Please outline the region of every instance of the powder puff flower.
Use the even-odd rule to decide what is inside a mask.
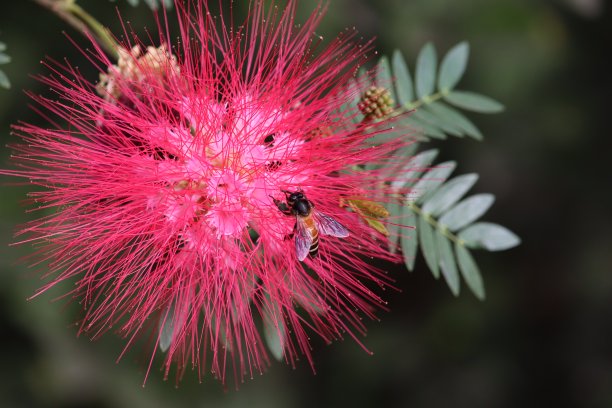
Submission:
[[[318,8],[301,27],[294,24],[295,2],[290,0],[285,9],[264,8],[263,1],[252,0],[249,18],[242,26],[212,16],[204,2],[176,3],[182,42],[175,44],[162,34],[159,47],[125,43],[115,64],[98,49],[90,60],[101,69],[100,81],[94,85],[69,65],[49,64],[54,73],[42,79],[57,95],[56,100],[32,95],[45,112],[46,125],[19,124],[14,130],[26,142],[15,147],[15,171],[4,171],[43,188],[29,194],[39,207],[53,210],[23,228],[24,242],[35,242],[49,281],[40,292],[66,279],[77,285],[69,295],[85,305],[80,331],[94,338],[112,328],[132,342],[150,332],[157,349],[163,350],[166,376],[175,362],[179,378],[188,366],[226,380],[228,369],[238,380],[262,371],[270,361],[264,340],[277,345],[273,352],[293,365],[300,355],[312,363],[310,337],[317,334],[326,342],[364,332],[362,317],[371,317],[384,303],[371,288],[391,283],[385,272],[370,264],[373,258],[396,261],[398,257],[388,252],[384,226],[366,222],[363,209],[388,215],[380,203],[391,201],[392,153],[405,142],[392,139],[380,145],[371,143],[372,120],[354,121],[360,112],[353,102],[363,90],[346,88],[370,45],[355,46],[350,30],[324,46],[314,31],[323,13]],[[378,133],[392,127],[378,121]]]

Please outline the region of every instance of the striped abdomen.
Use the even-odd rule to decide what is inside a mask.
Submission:
[[[319,244],[319,232],[315,220],[311,215],[302,218],[307,231],[311,235],[312,241],[309,251],[309,255],[314,258],[318,254]]]

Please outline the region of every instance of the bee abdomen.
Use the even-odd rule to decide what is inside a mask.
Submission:
[[[312,243],[309,250],[309,255],[313,258],[317,256],[319,248],[319,236],[318,232],[315,228],[312,232]]]

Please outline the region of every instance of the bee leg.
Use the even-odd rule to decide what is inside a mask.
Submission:
[[[290,233],[285,235],[283,239],[284,241],[291,240],[294,238],[297,227],[297,222],[294,226],[293,231]]]
[[[287,207],[286,203],[283,202],[271,196],[270,196],[272,199],[274,203],[280,211],[286,215],[292,215],[292,214],[291,210]]]
[[[292,240],[295,235],[295,234],[297,227],[297,222],[294,226],[293,231],[289,234],[285,235],[284,239],[282,240]]]

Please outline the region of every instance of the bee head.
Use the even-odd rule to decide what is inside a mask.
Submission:
[[[287,203],[292,207],[294,203],[298,201],[305,200],[305,197],[302,191],[300,190],[293,192],[285,190],[281,191],[285,194]]]

